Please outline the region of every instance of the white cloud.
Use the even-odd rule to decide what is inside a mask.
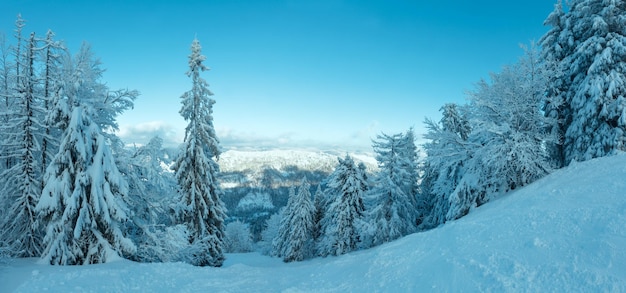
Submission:
[[[145,122],[133,125],[120,124],[120,129],[117,134],[126,144],[133,144],[142,145],[147,143],[151,139],[156,136],[161,137],[164,141],[164,146],[171,147],[178,146],[184,140],[184,129],[180,129],[164,121],[151,121],[149,122]]]

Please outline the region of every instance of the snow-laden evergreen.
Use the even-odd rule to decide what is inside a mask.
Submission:
[[[551,169],[544,146],[546,142],[553,142],[553,137],[545,131],[546,126],[555,124],[554,120],[543,116],[540,107],[544,95],[546,91],[546,79],[552,73],[542,66],[536,51],[532,47],[519,62],[511,66],[505,66],[501,72],[490,76],[491,83],[482,81],[477,85],[477,89],[471,95],[471,110],[473,129],[470,140],[473,143],[481,143],[477,151],[480,156],[482,166],[491,169],[485,174],[492,174],[496,181],[487,184],[504,192],[527,184],[546,175]]]
[[[362,169],[357,166],[348,154],[344,159],[338,158],[339,163],[335,170],[328,178],[326,191],[328,198],[332,199],[328,207],[324,212],[322,221],[323,225],[320,229],[321,237],[318,242],[318,254],[323,256],[332,255],[341,255],[356,250],[362,240],[363,226],[363,220],[365,213],[365,207],[363,202],[363,198],[368,190],[366,179]],[[318,202],[317,198],[322,195],[316,193],[316,203]]]
[[[374,180],[374,185],[370,192],[370,198],[369,218],[368,245],[377,245],[394,240],[398,238],[416,231],[416,217],[417,211],[414,201],[414,195],[410,194],[413,180],[417,181],[416,174],[412,169],[416,166],[416,162],[411,162],[414,158],[413,153],[409,150],[414,147],[414,142],[407,139],[406,135],[401,133],[392,135],[383,134],[379,135],[373,146],[380,169]]]
[[[35,206],[41,194],[42,176],[40,165],[41,148],[40,141],[43,135],[44,127],[41,122],[44,111],[41,104],[41,98],[36,88],[35,67],[35,56],[37,52],[37,46],[34,32],[30,37],[24,56],[18,64],[23,66],[22,71],[21,83],[17,85],[15,96],[15,112],[4,127],[14,130],[4,134],[3,143],[7,152],[5,157],[15,163],[0,174],[1,190],[9,206],[0,220],[0,239],[8,242],[15,256],[27,257],[40,256],[42,236],[36,222]]]
[[[0,141],[4,141],[6,133],[10,131],[6,126],[8,125],[11,117],[11,111],[13,102],[11,90],[13,83],[13,63],[11,59],[11,54],[12,52],[11,47],[8,43],[4,34],[0,33],[0,99],[2,107],[0,107]],[[3,142],[0,146],[0,167],[3,169],[10,167],[9,160],[8,158],[4,158],[8,152]],[[0,200],[3,198],[0,194]]]
[[[21,32],[24,26],[24,21],[19,14],[15,23],[15,37],[18,43],[14,45],[8,44],[3,34],[0,34],[2,54],[0,59],[2,68],[1,83],[2,106],[0,108],[1,121],[0,126],[0,170],[3,172],[11,168],[14,163],[18,142],[8,139],[11,134],[16,135],[17,130],[14,126],[15,115],[18,111],[15,106],[17,93],[17,76],[23,63],[18,60],[22,58],[20,50],[23,40]],[[0,208],[5,211],[11,203],[7,192],[0,192]],[[13,190],[13,186],[5,186],[7,181],[4,177],[0,177],[0,187],[4,189],[8,188]],[[0,226],[4,219],[0,217]]]
[[[470,114],[472,131],[468,138],[468,160],[465,160],[462,176],[454,190],[449,196],[450,207],[446,216],[446,220],[453,220],[465,215],[474,206],[478,206],[501,194],[528,184],[548,174],[552,169],[545,145],[554,141],[552,133],[547,131],[548,126],[555,125],[555,121],[543,115],[540,106],[546,91],[547,78],[552,73],[538,60],[538,52],[531,47],[518,63],[503,68],[502,72],[491,75],[491,84],[482,80],[471,94]]]
[[[421,227],[426,229],[434,227],[447,221],[457,219],[467,214],[472,207],[479,206],[499,195],[528,184],[548,174],[553,168],[549,149],[545,146],[556,144],[557,138],[553,129],[558,126],[556,120],[544,114],[541,107],[548,88],[548,78],[555,73],[554,68],[541,61],[538,50],[532,47],[526,50],[526,55],[516,64],[504,67],[502,72],[491,74],[489,83],[483,80],[477,84],[476,90],[470,93],[470,104],[462,108],[463,112],[458,111],[456,106],[445,106],[442,120],[439,124],[426,119],[426,124],[429,131],[425,137],[430,140],[424,145],[427,155],[421,187],[423,192],[422,199],[429,215]]]
[[[315,210],[311,199],[311,195],[309,190],[310,186],[305,177],[296,193],[293,187],[290,190],[290,194],[288,202],[283,213],[278,234],[273,242],[273,255],[280,257],[286,262],[301,261],[310,257],[313,255],[314,247],[313,235],[314,227],[314,223],[313,219]]]
[[[182,152],[175,162],[176,177],[179,183],[181,199],[179,214],[180,222],[188,225],[191,234],[189,240],[191,245],[200,248],[192,252],[194,265],[205,266],[221,266],[224,260],[224,232],[225,206],[221,199],[223,193],[219,185],[217,178],[219,167],[214,158],[218,158],[221,152],[213,124],[212,107],[215,101],[209,97],[213,95],[208,88],[208,84],[199,74],[208,69],[203,63],[206,58],[201,52],[201,46],[198,40],[194,39],[191,46],[191,53],[189,57],[189,69],[187,74],[192,80],[192,89],[181,96],[182,102],[181,115],[189,123],[185,131],[185,137],[182,148]]]
[[[413,128],[411,128],[405,132],[402,138],[400,149],[402,153],[400,155],[403,159],[401,162],[401,168],[407,171],[407,176],[404,180],[404,189],[406,194],[408,195],[414,210],[412,220],[416,226],[423,221],[424,215],[420,208],[421,203],[418,202],[419,194],[419,187],[418,182],[420,177],[418,163],[419,156],[416,144],[415,143],[415,134]]]
[[[262,254],[276,256],[273,253],[273,240],[277,237],[283,215],[284,208],[278,211],[277,213],[273,214],[266,220],[263,231],[261,233],[261,240],[257,243],[258,251]]]
[[[421,183],[421,196],[420,201],[422,205],[420,209],[425,216],[420,228],[427,229],[432,228],[444,223],[450,206],[448,198],[456,188],[463,175],[464,162],[468,160],[471,148],[467,141],[471,131],[465,112],[455,104],[446,104],[441,108],[442,117],[439,123],[426,118],[425,123],[428,130],[424,137],[429,141],[423,145],[427,155],[423,168],[424,172]]]
[[[162,235],[167,234],[166,229],[174,223],[174,214],[169,210],[177,201],[176,197],[172,196],[176,191],[176,182],[174,176],[160,165],[169,162],[162,148],[163,140],[159,137],[154,137],[146,145],[135,148],[123,148],[113,144],[116,148],[114,152],[118,168],[125,177],[129,185],[129,193],[124,199],[132,211],[130,219],[124,224],[124,230],[138,247],[137,254],[131,259],[144,262],[163,261],[170,258],[170,254],[162,253],[163,247]],[[166,259],[161,258],[163,255]]]
[[[123,197],[128,193],[127,184],[118,170],[111,152],[99,127],[89,118],[93,115],[84,106],[76,106],[73,110],[68,127],[61,141],[60,150],[53,160],[44,177],[45,185],[36,209],[45,227],[44,250],[42,257],[49,264],[68,265],[103,263],[116,258],[121,254],[135,254],[136,247],[122,232],[120,224],[128,219],[128,210],[123,201]]]
[[[574,41],[569,23],[564,16],[565,13],[562,1],[558,0],[553,11],[546,19],[543,24],[551,27],[547,33],[540,39],[539,44],[542,47],[541,56],[545,65],[552,69],[553,73],[547,77],[547,89],[543,107],[544,114],[555,121],[556,125],[548,125],[548,131],[550,131],[555,139],[555,141],[546,143],[549,155],[555,167],[560,168],[566,165],[564,154],[563,141],[569,124],[572,118],[570,109],[566,101],[568,88],[571,83],[569,75],[567,75],[565,70],[569,65],[564,62],[565,58],[572,54],[574,47]]]
[[[4,141],[7,130],[5,126],[9,124],[9,120],[11,116],[9,111],[12,109],[12,104],[13,100],[10,94],[10,89],[12,82],[11,70],[12,66],[12,61],[10,58],[11,51],[4,34],[0,33],[0,106],[0,141]],[[0,144],[0,168],[4,169],[9,166],[7,164],[8,159],[1,158],[5,156],[6,152],[4,144]]]
[[[41,41],[45,43],[43,47],[44,53],[43,90],[42,94],[43,102],[43,108],[45,111],[44,126],[45,124],[45,132],[42,138],[41,147],[41,174],[45,173],[46,168],[58,149],[61,132],[48,117],[54,111],[55,101],[58,100],[61,93],[61,84],[62,86],[61,75],[62,71],[61,66],[61,54],[66,50],[60,42],[54,40],[55,35],[52,30],[48,30],[46,34],[46,38]]]
[[[162,148],[163,143],[163,139],[157,136],[152,138],[147,144],[133,149],[123,148],[118,148],[116,152],[116,162],[121,172],[126,176],[130,189],[127,201],[134,212],[134,218],[145,223],[171,223],[172,220],[166,211],[169,207],[167,206],[175,199],[168,199],[170,195],[174,193],[176,183],[174,178],[171,173],[164,169],[162,164],[170,163]]]
[[[226,225],[225,232],[225,251],[229,253],[242,253],[249,252],[253,251],[253,245],[252,236],[248,225],[240,221],[234,221]]]
[[[566,164],[573,160],[580,161],[613,154],[626,150],[626,75],[626,17],[626,7],[623,0],[571,0],[566,13],[559,12],[558,8],[545,22],[553,27],[544,38],[545,54],[552,54],[564,69],[564,82],[552,84],[554,88],[564,92],[564,109],[557,108],[558,118],[564,118],[566,129],[564,135],[563,157]],[[555,92],[549,96],[558,96],[559,92]],[[559,52],[567,55],[559,56]]]
[[[439,110],[442,111],[442,117],[440,123],[443,131],[447,131],[453,133],[463,140],[467,140],[471,132],[471,128],[469,122],[465,116],[459,108],[457,104],[451,103],[447,103]]]
[[[313,233],[313,237],[316,243],[322,234],[322,220],[323,222],[325,212],[328,208],[328,201],[326,196],[322,190],[321,185],[318,185],[316,191],[314,195],[313,203],[315,212],[313,218],[314,226]]]

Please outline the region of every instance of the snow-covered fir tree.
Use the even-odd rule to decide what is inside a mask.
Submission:
[[[270,255],[277,257],[282,257],[284,249],[288,243],[290,235],[289,234],[291,228],[289,227],[291,220],[286,219],[287,215],[287,211],[290,211],[290,217],[293,217],[293,211],[296,200],[296,190],[295,186],[290,186],[288,190],[288,199],[287,204],[279,211],[280,217],[280,222],[277,231],[272,240],[271,246],[271,250]],[[313,226],[313,230],[315,229]]]
[[[230,253],[240,253],[251,252],[253,249],[253,245],[252,236],[248,225],[240,221],[234,221],[226,225],[225,234],[225,250]]]
[[[528,184],[548,174],[552,168],[545,145],[554,141],[552,134],[547,126],[555,124],[554,120],[544,115],[540,107],[547,90],[547,77],[553,73],[541,63],[537,49],[530,48],[518,63],[503,68],[502,72],[490,75],[491,84],[484,81],[479,82],[476,89],[471,95],[470,114],[472,118],[472,131],[468,139],[471,146],[469,159],[464,161],[462,177],[449,197],[450,207],[446,216],[447,220],[457,219],[468,213],[472,206],[479,206],[501,194]]]
[[[208,69],[203,63],[206,58],[201,52],[201,46],[198,40],[194,39],[191,46],[191,53],[189,57],[189,69],[187,74],[192,80],[192,89],[182,95],[182,106],[180,113],[189,124],[186,128],[182,152],[175,162],[176,177],[180,188],[181,200],[180,221],[188,225],[190,233],[189,243],[200,248],[194,252],[192,259],[193,265],[206,266],[221,266],[225,258],[224,253],[224,234],[225,206],[221,199],[223,193],[219,185],[217,178],[219,167],[214,158],[218,158],[221,152],[213,124],[212,108],[215,101],[209,97],[213,94],[208,88],[208,84],[199,74]]]
[[[11,105],[12,100],[10,96],[9,89],[10,80],[11,62],[9,58],[10,54],[9,48],[6,42],[5,35],[0,32],[0,105],[2,105],[0,108],[0,173],[4,172],[8,167],[8,158],[6,158],[8,151],[4,143],[6,140],[8,132],[7,126],[9,123],[12,108]],[[10,203],[7,193],[0,193],[0,210],[7,210]],[[0,234],[0,244],[3,248],[9,246]],[[0,180],[0,189],[3,188],[4,180]],[[4,221],[3,217],[0,216],[0,226]],[[5,251],[10,251],[7,247]]]
[[[290,194],[288,202],[285,208],[278,233],[273,242],[273,255],[282,258],[284,262],[301,261],[312,256],[314,249],[313,235],[314,225],[313,219],[315,210],[311,199],[311,195],[309,190],[310,186],[306,178],[304,178],[296,194],[293,186],[290,190]]]
[[[92,114],[85,106],[74,106],[69,125],[61,141],[60,150],[53,160],[44,177],[45,185],[40,199],[35,208],[45,226],[44,249],[42,258],[51,264],[72,265],[103,263],[120,254],[134,254],[137,248],[122,232],[120,224],[128,219],[128,210],[123,201],[128,189],[127,185],[117,168],[113,157],[98,126],[90,118]]]
[[[552,68],[553,73],[547,79],[547,89],[545,99],[543,103],[543,111],[545,115],[555,121],[556,125],[548,125],[547,131],[551,132],[555,139],[553,142],[546,144],[550,158],[556,168],[560,168],[566,165],[563,146],[563,140],[568,126],[571,122],[571,112],[566,101],[567,90],[571,82],[570,76],[566,75],[564,69],[570,65],[563,62],[565,58],[572,54],[574,47],[573,37],[569,23],[564,16],[565,14],[562,0],[558,0],[553,11],[544,22],[544,25],[551,26],[550,30],[540,39],[539,44],[542,49],[540,56],[545,65]]]
[[[466,117],[462,113],[457,104],[451,103],[446,103],[440,110],[442,113],[442,117],[440,123],[443,131],[447,131],[452,133],[456,135],[463,140],[467,140],[471,132],[470,124]]]
[[[321,228],[323,217],[324,219],[324,214],[327,209],[328,204],[327,203],[326,197],[324,193],[321,188],[321,184],[318,184],[314,197],[313,203],[315,211],[313,219],[314,223],[314,227],[313,236],[314,240],[317,242],[319,238],[322,234],[322,226]]]
[[[162,159],[162,146],[163,140],[158,136],[153,138],[145,145],[134,148],[119,148],[116,152],[116,161],[119,169],[126,177],[131,189],[127,200],[134,212],[134,216],[139,221],[147,223],[154,223],[158,221],[159,215],[164,213],[162,204],[163,200],[162,197],[166,194],[171,194],[175,189],[170,190],[172,186],[173,177],[166,173],[160,164]]]
[[[1,125],[7,125],[10,116],[8,111],[11,109],[12,100],[10,96],[10,84],[12,84],[12,80],[11,73],[12,63],[10,59],[10,55],[11,51],[7,42],[4,34],[0,32],[0,105],[3,106],[0,112]],[[0,158],[0,167],[6,167],[5,160]],[[4,145],[0,145],[0,154],[3,154]],[[4,138],[0,133],[0,139]]]
[[[546,80],[552,73],[542,66],[535,48],[529,48],[519,62],[511,66],[505,66],[501,73],[491,75],[491,85],[483,81],[479,83],[475,92],[471,94],[471,106],[474,124],[474,140],[478,140],[485,151],[482,163],[486,166],[494,166],[494,173],[508,178],[502,180],[505,185],[504,189],[513,189],[531,182],[546,175],[551,168],[548,164],[544,146],[546,142],[553,142],[553,138],[545,131],[546,125],[553,125],[554,121],[548,117],[543,117],[540,106],[546,91]]]
[[[401,133],[392,135],[383,134],[379,135],[373,145],[380,171],[376,174],[374,185],[370,193],[372,206],[369,213],[369,220],[370,226],[368,234],[370,245],[374,246],[391,241],[416,231],[416,208],[410,194],[408,194],[407,184],[413,180],[413,175],[407,166],[414,166],[414,163],[406,161],[413,159],[407,155],[408,153],[405,135]]]
[[[175,193],[176,187],[176,182],[173,174],[167,171],[167,166],[172,161],[164,151],[163,146],[163,139],[157,136],[151,139],[146,145],[137,148],[127,153],[129,157],[126,161],[126,164],[122,164],[122,160],[118,159],[118,165],[123,165],[128,167],[125,173],[137,190],[130,193],[134,196],[136,202],[143,202],[146,204],[133,208],[137,216],[147,222],[166,224],[174,222],[166,210],[175,199],[168,199],[170,195]],[[123,149],[117,152],[122,154]]]
[[[559,31],[565,40],[545,41],[549,44],[567,44],[571,47],[561,61],[565,68],[564,78],[570,82],[564,84],[565,109],[566,129],[563,142],[564,160],[566,164],[573,160],[580,161],[613,154],[626,150],[626,61],[626,17],[626,6],[622,0],[573,0],[568,3],[568,12],[550,16],[549,23],[555,30]]]
[[[56,150],[58,150],[59,140],[61,133],[59,129],[55,127],[53,121],[48,120],[49,113],[53,112],[54,106],[54,102],[61,93],[61,77],[62,71],[61,64],[61,55],[65,50],[62,44],[54,39],[55,34],[52,30],[48,30],[46,37],[43,41],[44,42],[43,53],[44,64],[43,81],[43,90],[42,97],[44,101],[43,108],[46,114],[44,120],[45,132],[42,138],[41,147],[41,169],[43,174],[52,158],[55,154]]]
[[[23,39],[22,32],[26,22],[19,13],[15,22],[15,28],[14,32],[15,32],[14,36],[16,40],[16,43],[14,47],[15,67],[15,83],[20,84],[23,75],[21,73],[23,66],[20,61],[22,57],[22,47]]]
[[[401,169],[406,170],[407,176],[404,180],[404,188],[405,192],[408,196],[415,211],[413,213],[415,225],[417,225],[423,221],[424,216],[420,208],[421,203],[418,203],[419,191],[418,180],[419,182],[418,154],[417,147],[415,144],[415,136],[413,128],[410,128],[403,136],[401,140],[400,149],[402,153],[400,155],[403,159],[401,162]]]
[[[41,252],[41,234],[36,224],[35,206],[41,194],[42,179],[40,165],[40,141],[43,135],[43,126],[41,122],[44,112],[41,106],[41,97],[36,88],[37,84],[37,78],[35,72],[35,61],[37,46],[34,32],[30,37],[24,56],[16,63],[23,65],[21,81],[17,86],[14,98],[16,102],[15,108],[16,112],[8,122],[8,128],[15,130],[5,134],[5,140],[1,142],[9,151],[5,154],[14,162],[12,166],[1,173],[3,187],[1,190],[9,204],[8,210],[3,213],[4,219],[0,224],[0,239],[7,240],[16,256],[28,257],[39,256]]]
[[[132,211],[130,221],[125,222],[124,231],[139,248],[133,260],[145,262],[163,261],[161,251],[162,247],[156,247],[163,242],[159,238],[166,233],[165,229],[174,223],[174,216],[170,209],[177,201],[176,197],[170,196],[175,194],[177,184],[173,175],[165,171],[161,164],[167,164],[168,160],[162,148],[163,140],[158,136],[151,139],[146,145],[135,148],[124,148],[117,146],[117,150],[114,151],[118,168],[129,184],[129,193],[124,199]]]
[[[3,44],[3,52],[2,56],[3,66],[3,101],[4,107],[0,107],[0,112],[2,115],[2,124],[0,124],[0,136],[2,143],[0,146],[0,158],[3,164],[3,170],[7,170],[11,168],[15,162],[15,153],[17,143],[8,139],[7,135],[19,131],[19,130],[12,127],[15,124],[10,122],[18,110],[15,109],[16,99],[18,95],[18,85],[20,85],[23,75],[23,70],[25,63],[22,49],[24,40],[22,33],[25,22],[18,13],[15,23],[14,37],[16,41],[13,46]],[[5,204],[9,200],[5,198]]]
[[[456,104],[446,104],[440,109],[442,116],[439,124],[427,118],[425,122],[428,131],[424,136],[428,142],[423,145],[426,155],[421,184],[420,212],[426,213],[420,228],[429,229],[444,223],[449,209],[449,196],[455,189],[463,174],[464,162],[470,158],[471,146],[467,141],[471,131],[466,115]]]
[[[367,183],[362,169],[357,166],[348,154],[344,159],[338,158],[339,163],[334,172],[330,175],[327,183],[328,187],[326,191],[333,200],[328,206],[322,221],[325,225],[321,227],[321,238],[318,243],[318,254],[323,256],[332,255],[340,255],[357,249],[359,244],[362,239],[362,222],[365,212],[365,207],[363,201],[363,196],[367,193],[368,189]]]
[[[14,62],[11,58],[13,49],[7,42],[4,34],[0,34],[0,54],[0,66],[1,71],[0,78],[0,96],[2,103],[0,109],[0,139],[3,143],[0,146],[0,170],[4,170],[11,167],[11,158],[8,157],[9,149],[10,147],[5,145],[4,142],[7,134],[13,131],[9,126],[10,125],[9,121],[13,115],[14,109],[13,109],[15,90],[15,77],[13,69],[15,66]]]
[[[283,214],[284,208],[281,208],[277,213],[273,214],[266,220],[263,231],[261,233],[261,240],[257,244],[259,250],[262,254],[266,255],[277,256],[273,254],[273,242],[277,235],[279,230]]]

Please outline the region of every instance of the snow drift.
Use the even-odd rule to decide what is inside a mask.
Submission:
[[[466,217],[427,232],[414,234],[376,248],[344,255],[286,264],[275,258],[270,258],[254,253],[228,255],[223,268],[201,268],[181,263],[139,264],[124,260],[100,265],[62,267],[37,264],[36,259],[20,259],[7,264],[0,264],[0,292],[81,292],[85,291],[106,292],[205,292],[209,290],[227,292],[344,292],[348,291],[399,292],[457,291],[534,292],[626,292],[626,172],[626,154],[571,165],[528,186],[474,210]]]

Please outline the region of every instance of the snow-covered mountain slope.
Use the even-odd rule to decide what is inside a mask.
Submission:
[[[315,185],[332,172],[338,163],[337,157],[344,157],[346,153],[331,151],[309,150],[285,150],[281,149],[267,150],[228,150],[221,155],[218,163],[221,171],[221,183],[223,188],[252,187],[269,187],[274,188],[297,185],[306,177]],[[368,153],[357,153],[351,152],[350,154],[357,163],[363,162],[369,172],[377,171],[377,163],[373,155]],[[271,186],[266,186],[270,182]]]
[[[474,210],[468,216],[427,232],[414,234],[379,247],[338,257],[331,257],[286,264],[277,259],[261,256],[255,253],[229,255],[223,268],[200,268],[180,263],[164,264],[139,264],[124,260],[102,265],[64,267],[35,264],[33,259],[17,260],[7,265],[0,265],[0,292],[85,292],[205,292],[209,291],[232,292],[486,292],[626,292],[626,154],[582,163],[576,163],[535,183]]]
[[[332,172],[337,164],[337,157],[344,157],[346,153],[340,153],[306,150],[228,150],[220,156],[219,164],[222,172],[230,172],[250,170],[259,172],[264,168],[272,168],[278,170],[283,170],[287,167],[294,166],[301,170]],[[350,153],[354,158],[357,163],[364,162],[369,170],[374,170],[377,164],[375,159],[372,154],[358,153]]]

